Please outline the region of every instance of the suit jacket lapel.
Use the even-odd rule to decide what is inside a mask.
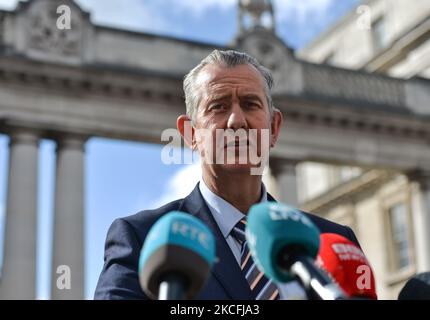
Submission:
[[[203,221],[212,231],[216,242],[216,255],[218,260],[214,265],[211,272],[224,288],[227,294],[234,300],[254,300],[255,298],[244,276],[242,277],[236,276],[242,272],[232,252],[214,219],[201,194],[197,183],[197,185],[191,194],[185,198],[178,210],[190,213]]]
[[[267,200],[271,202],[277,202],[268,192],[267,195]]]

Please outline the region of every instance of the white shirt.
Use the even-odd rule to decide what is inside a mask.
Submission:
[[[200,191],[215,221],[219,227],[226,241],[233,253],[239,265],[241,261],[241,246],[232,234],[231,232],[238,222],[246,216],[232,205],[225,200],[214,193],[209,189],[202,178],[199,184]],[[306,293],[297,281],[292,281],[288,283],[277,283],[280,295],[280,299],[285,300],[303,300],[307,299]],[[259,202],[263,202],[267,201],[267,190],[262,182],[262,195]]]

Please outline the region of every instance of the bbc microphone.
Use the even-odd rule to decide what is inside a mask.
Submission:
[[[337,284],[333,282],[326,273],[315,265],[315,259],[318,253],[320,242],[320,232],[310,219],[298,210],[290,206],[274,202],[264,202],[252,206],[247,217],[246,237],[252,255],[259,269],[269,278],[275,282],[282,283],[298,280],[305,290],[310,300],[328,300],[345,299],[346,295]]]
[[[209,228],[198,219],[188,214],[177,211],[172,211],[161,218],[152,226],[145,240],[140,254],[138,270],[140,284],[145,294],[152,299],[165,300],[176,300],[193,299],[200,291],[206,282],[215,259],[215,240]]]
[[[332,278],[344,291],[351,299],[371,299],[376,300],[377,298],[374,273],[363,251],[354,243],[341,235],[332,233],[324,233],[320,235],[320,249],[316,261],[317,265],[327,271]]]

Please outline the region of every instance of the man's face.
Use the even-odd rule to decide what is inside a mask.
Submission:
[[[224,169],[235,170],[248,170],[259,165],[261,161],[256,162],[262,153],[267,155],[270,147],[276,139],[278,132],[273,136],[271,125],[271,116],[265,93],[265,86],[261,74],[252,65],[242,65],[231,68],[214,65],[207,65],[199,74],[196,80],[196,85],[198,89],[199,103],[194,115],[195,139],[192,146],[197,148],[204,163],[212,160],[211,165],[220,166]]]

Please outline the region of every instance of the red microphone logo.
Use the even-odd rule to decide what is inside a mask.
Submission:
[[[320,247],[318,256],[316,262],[319,266],[326,270],[333,280],[338,283],[341,288],[351,297],[360,297],[373,299],[377,299],[374,275],[370,265],[362,250],[352,242],[344,237],[337,234],[329,233],[325,233],[320,235]]]

